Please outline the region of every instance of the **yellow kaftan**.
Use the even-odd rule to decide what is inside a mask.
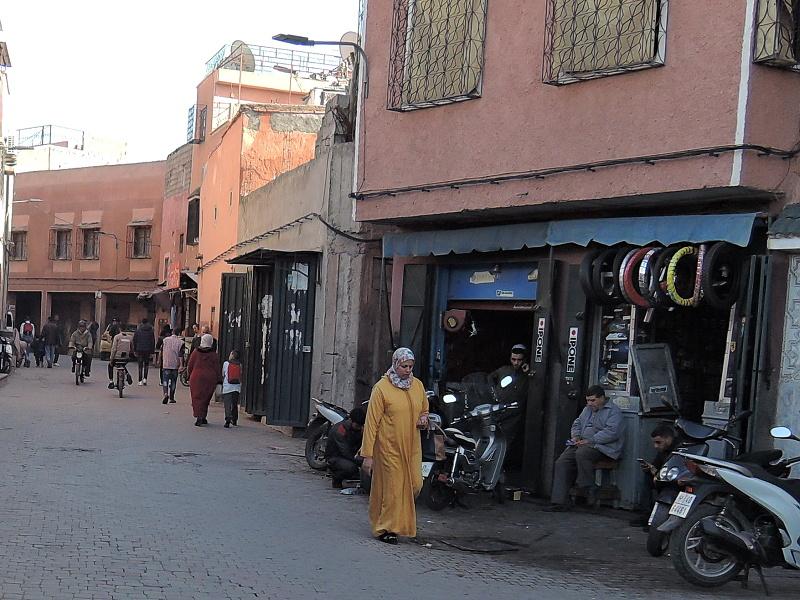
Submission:
[[[369,507],[369,518],[374,536],[389,532],[412,537],[416,535],[415,498],[422,489],[420,432],[415,426],[421,414],[428,412],[428,402],[422,382],[415,378],[408,390],[397,389],[385,375],[373,388],[369,403],[363,434],[361,456],[373,458],[373,468]]]

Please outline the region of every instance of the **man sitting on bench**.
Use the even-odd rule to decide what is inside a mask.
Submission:
[[[568,500],[569,490],[573,483],[586,495],[587,501],[591,506],[596,501],[598,489],[595,483],[594,463],[603,459],[619,460],[623,446],[623,417],[620,409],[615,403],[609,403],[604,391],[600,386],[590,386],[586,393],[586,406],[573,423],[571,429],[571,438],[567,442],[567,447],[556,461],[553,486],[550,506],[544,510],[551,512],[560,512],[569,510]]]

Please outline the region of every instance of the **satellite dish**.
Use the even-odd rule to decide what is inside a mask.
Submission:
[[[355,53],[355,48],[351,46],[347,45],[340,45],[339,48],[341,58],[346,61]],[[359,37],[357,33],[352,31],[349,31],[340,38],[340,42],[358,43]]]
[[[255,59],[252,51],[247,44],[240,40],[235,40],[231,45],[231,50],[229,55],[225,62],[226,68],[251,72],[255,71]]]

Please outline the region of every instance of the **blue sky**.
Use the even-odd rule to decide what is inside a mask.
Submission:
[[[129,161],[160,160],[185,141],[187,108],[195,102],[195,88],[205,74],[205,62],[223,45],[237,39],[256,45],[274,45],[270,38],[277,33],[294,33],[318,39],[339,39],[344,32],[357,29],[358,0],[262,0],[256,2],[189,0],[141,0],[137,2],[31,0],[2,4],[0,18],[8,42],[13,66],[9,70],[11,95],[7,99],[4,135],[14,134],[15,129],[44,124],[60,125],[127,141]],[[337,53],[336,46],[318,50]]]

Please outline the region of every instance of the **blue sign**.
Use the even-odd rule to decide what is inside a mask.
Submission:
[[[448,300],[491,300],[514,301],[523,300],[530,301],[536,299],[538,272],[538,265],[534,263],[515,263],[509,264],[496,263],[491,264],[450,267],[448,278],[448,289],[447,296]]]

